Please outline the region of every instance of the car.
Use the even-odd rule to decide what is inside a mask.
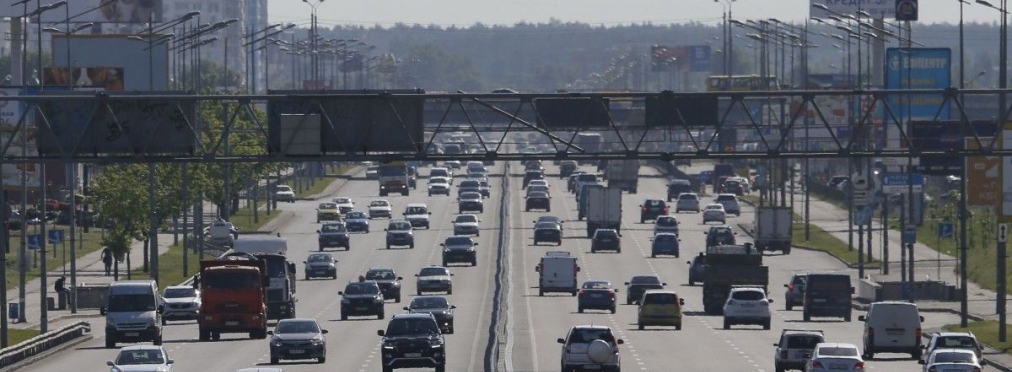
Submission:
[[[489,198],[491,195],[491,188],[489,184],[488,180],[482,180],[480,181],[479,182],[479,193],[485,198]]]
[[[659,255],[670,255],[676,257],[676,258],[680,256],[680,247],[678,235],[670,233],[660,233],[655,235],[651,240],[651,257],[654,258]]]
[[[286,185],[276,185],[274,188],[274,200],[280,202],[284,201],[285,202],[294,203],[296,198],[294,191],[290,186]]]
[[[361,281],[348,283],[343,291],[337,292],[342,297],[341,301],[340,314],[341,320],[346,320],[350,316],[376,316],[380,319],[384,319],[385,314],[384,309],[385,299],[377,281],[367,281],[363,278]]]
[[[559,176],[560,180],[566,178],[572,175],[578,168],[576,162],[571,160],[567,160],[561,162],[559,166],[560,171]]]
[[[533,159],[531,160],[527,160],[524,164],[525,171],[532,170],[542,171],[544,170],[542,160]],[[538,152],[537,148],[534,153]]]
[[[544,192],[531,192],[526,196],[525,203],[525,211],[529,212],[533,209],[539,209],[549,213],[551,210],[550,196]]]
[[[621,253],[621,249],[620,234],[614,229],[597,229],[592,237],[591,248],[591,253],[595,253],[600,250],[613,250],[617,253]]]
[[[740,177],[730,177],[725,179],[722,185],[721,190],[722,193],[729,193],[733,195],[745,195],[745,187],[742,183]]]
[[[626,305],[637,303],[641,298],[644,292],[651,289],[662,289],[667,285],[656,276],[652,275],[642,275],[640,276],[633,276],[629,282],[625,282],[626,290]]]
[[[414,248],[414,242],[413,229],[409,221],[402,220],[395,220],[390,222],[388,226],[384,231],[386,231],[386,248],[389,249],[394,246],[407,246],[410,248]]]
[[[708,230],[703,233],[707,235],[706,240],[706,246],[707,248],[718,245],[732,245],[736,244],[735,236],[737,233],[732,230],[728,225],[712,225]]]
[[[182,285],[180,286],[172,286],[166,287],[162,297],[162,324],[165,325],[167,321],[184,320],[194,320],[198,319],[201,302],[200,295],[200,291],[194,288],[190,285]]]
[[[531,180],[540,180],[544,179],[544,172],[541,170],[528,170],[525,171],[522,183],[522,187],[525,189]]]
[[[466,169],[468,173],[483,173],[481,174],[488,173],[484,165],[481,161],[469,161],[466,165]]]
[[[350,198],[346,197],[336,197],[331,200],[338,205],[339,212],[344,215],[354,210],[355,208],[354,202]]]
[[[377,218],[381,217],[388,218],[392,218],[392,207],[389,201],[382,199],[377,199],[370,202],[368,209],[369,219]]]
[[[580,176],[586,172],[581,171],[577,171],[569,176],[567,183],[567,191],[571,193],[575,193],[576,191],[575,189],[577,185]]]
[[[147,371],[154,372],[172,372],[174,361],[168,357],[167,353],[162,346],[148,345],[136,345],[121,348],[115,359],[107,361],[107,365],[111,367],[111,372],[139,371],[143,372]]]
[[[274,329],[267,332],[270,336],[270,364],[278,364],[281,359],[291,360],[314,359],[321,364],[326,362],[326,335],[328,330],[322,329],[315,319],[309,318],[291,318],[279,320]]]
[[[819,330],[805,330],[783,329],[778,342],[773,344],[776,348],[774,354],[774,368],[776,372],[782,372],[786,370],[803,370],[807,361],[812,357],[815,347],[819,344],[825,342],[825,337],[823,331]]]
[[[852,318],[852,301],[855,290],[851,283],[850,275],[845,273],[809,273],[804,279],[804,289],[801,294],[803,298],[802,303],[802,320],[808,322],[813,317],[839,317],[849,323]]]
[[[324,277],[333,279],[337,279],[337,270],[336,266],[337,260],[335,260],[331,253],[311,253],[303,263],[305,264],[305,279],[307,280],[318,277]]]
[[[444,292],[448,295],[452,294],[453,290],[452,279],[453,274],[445,267],[441,266],[427,266],[420,269],[419,273],[415,275],[416,277],[416,294],[420,297],[423,293],[430,292]]]
[[[369,224],[369,218],[367,214],[359,211],[351,211],[344,215],[345,217],[345,223],[346,229],[350,232],[360,232],[369,233],[370,229]]]
[[[562,242],[562,229],[560,223],[548,221],[549,222],[538,222],[534,228],[534,245],[537,245],[542,242],[555,242],[557,246],[560,246]]]
[[[477,265],[475,245],[479,244],[469,236],[451,236],[446,238],[444,242],[439,245],[443,247],[442,260],[442,265],[447,266],[451,263],[456,263],[460,262],[469,263],[472,267]]]
[[[459,196],[466,192],[471,192],[480,193],[480,181],[473,179],[466,179],[461,181],[457,188],[457,192],[458,196]]]
[[[397,275],[394,269],[387,267],[372,267],[374,268],[369,268],[364,276],[367,281],[375,281],[379,286],[385,300],[393,299],[397,303],[401,302],[401,281],[403,278]]]
[[[706,258],[703,252],[701,252],[690,261],[686,261],[689,266],[688,280],[688,286],[694,286],[696,282],[700,282],[704,281],[706,265]]]
[[[539,223],[546,222],[551,222],[556,223],[560,225],[564,224],[564,222],[560,217],[551,215],[540,215],[533,223],[535,226]]]
[[[943,371],[946,372],[977,372],[981,371],[984,364],[978,357],[973,350],[954,348],[948,348],[944,349],[937,349],[928,356],[926,362],[919,362],[924,365],[923,372],[929,372]]]
[[[679,232],[679,224],[677,220],[674,216],[660,216],[655,220],[653,233],[656,235],[662,233],[672,233],[678,236]]]
[[[715,202],[721,204],[724,208],[726,214],[733,214],[739,217],[741,216],[741,209],[736,194],[720,194],[715,198]]]
[[[712,221],[719,222],[722,224],[726,223],[726,213],[724,209],[723,205],[716,203],[706,205],[703,211],[703,223],[705,224]]]
[[[655,220],[660,216],[668,214],[668,207],[663,199],[647,199],[640,206],[641,210],[640,219],[640,223],[644,223],[649,220]]]
[[[371,180],[375,180],[379,179],[379,167],[377,166],[368,166],[365,173],[366,179]]]
[[[693,211],[699,214],[700,210],[700,201],[698,195],[695,193],[683,193],[678,195],[676,203],[675,213],[679,213],[682,211]]]
[[[458,214],[462,214],[466,212],[472,212],[483,213],[483,202],[480,193],[476,192],[467,192],[459,194],[458,198]]]
[[[674,326],[676,330],[681,330],[682,326],[682,313],[681,309],[685,303],[684,299],[679,297],[674,291],[668,290],[648,290],[643,293],[642,298],[638,301],[637,322],[637,326],[639,330],[644,330],[646,326]]]
[[[610,311],[613,315],[616,311],[616,293],[619,293],[618,289],[613,288],[611,282],[604,280],[588,280],[583,283],[577,296],[578,306],[578,312],[581,313],[589,309]]]
[[[460,161],[455,160],[445,161],[444,165],[447,169],[456,170],[461,169],[462,165]]]
[[[450,192],[450,185],[448,179],[445,177],[430,177],[428,183],[428,196],[437,195],[444,195],[449,196]]]
[[[863,352],[862,357],[869,360],[873,359],[875,354],[883,352],[909,353],[913,359],[920,360],[923,354],[921,332],[924,319],[920,314],[916,304],[900,301],[881,301],[871,303],[868,308],[867,315],[862,315],[857,318],[863,322]]]
[[[723,307],[723,329],[728,330],[732,325],[745,324],[761,325],[764,330],[769,330],[771,326],[771,313],[768,305],[774,301],[766,297],[766,292],[762,287],[744,286],[733,286]]]
[[[475,214],[458,214],[453,221],[453,235],[469,235],[480,236],[480,220]]]
[[[339,208],[337,204],[332,202],[326,202],[319,204],[316,210],[316,222],[319,223],[322,221],[341,221],[341,214]]]
[[[784,284],[784,287],[788,289],[785,292],[785,310],[789,311],[792,310],[795,305],[800,306],[804,305],[805,286],[808,273],[803,273],[801,274],[793,274],[788,284]]]
[[[548,192],[549,185],[546,179],[533,179],[528,182],[527,189],[528,187],[528,189],[534,186],[542,187],[544,188],[539,188],[535,190],[537,191],[543,191]]]
[[[388,324],[386,330],[380,330],[376,333],[382,337],[380,354],[383,372],[391,372],[395,369],[402,368],[434,368],[438,372],[444,372],[446,367],[446,344],[436,319],[431,313],[410,313],[394,315]]]
[[[429,175],[430,183],[431,183],[433,178],[444,178],[448,184],[452,185],[453,181],[453,175],[452,171],[444,167],[434,167],[430,169]]]
[[[819,343],[813,350],[811,358],[806,363],[805,372],[833,372],[842,371],[846,372],[855,371],[865,371],[864,359],[859,354],[858,349],[854,344],[838,343]]]
[[[972,332],[935,332],[931,337],[924,349],[923,356],[921,360],[922,365],[927,361],[927,357],[931,355],[935,350],[942,349],[959,349],[972,350],[975,354],[978,360],[982,360],[982,352],[983,346],[977,340],[975,336]]]
[[[543,180],[535,180],[526,188],[525,195],[529,195],[534,192],[544,192],[550,196],[550,190],[547,185],[537,184],[532,184],[534,182]]]
[[[618,346],[624,344],[624,340],[616,338],[614,333],[610,327],[597,325],[578,325],[572,327],[565,338],[558,338],[557,342],[562,345],[561,352],[561,371],[584,370],[597,370],[617,372],[622,368]]]
[[[442,334],[454,334],[454,310],[457,306],[449,304],[449,302],[444,296],[423,296],[419,295],[413,299],[408,306],[403,309],[413,314],[421,313],[424,314],[431,314],[435,319]]]
[[[670,202],[682,193],[691,193],[693,189],[690,181],[686,179],[672,179],[667,186],[666,201]]]
[[[842,183],[845,181],[849,180],[849,177],[845,175],[838,175],[830,178],[826,185],[830,188],[836,188]]]
[[[350,239],[346,224],[342,222],[328,222],[321,226],[320,230],[317,230],[318,236],[318,250],[322,252],[324,248],[333,247],[342,247],[346,250],[350,250]]]
[[[403,214],[404,218],[414,227],[424,227],[428,230],[430,227],[430,218],[431,213],[428,209],[426,204],[422,203],[412,203],[407,205]]]
[[[468,172],[466,176],[466,179],[472,180],[476,180],[480,182],[482,181],[486,181],[487,183],[488,179],[487,174],[483,172]]]

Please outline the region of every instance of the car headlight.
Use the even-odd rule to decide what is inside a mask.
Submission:
[[[106,318],[107,326],[116,326],[116,324],[115,320],[111,318]]]
[[[276,347],[280,347],[282,344],[280,340],[272,340],[271,343],[272,346]]]
[[[383,349],[388,350],[392,350],[394,349],[394,345],[390,344],[384,344],[383,347]]]
[[[375,303],[382,303],[384,301],[383,298],[379,297],[375,297],[374,300]]]
[[[314,345],[322,345],[324,344],[324,340],[321,338],[313,338],[310,342]]]

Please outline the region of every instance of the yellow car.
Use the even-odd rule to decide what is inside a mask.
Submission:
[[[674,326],[676,330],[681,330],[682,326],[682,313],[681,308],[684,304],[684,299],[680,298],[674,291],[668,290],[647,290],[639,302],[638,311],[638,329],[642,330],[647,326]]]
[[[339,208],[337,204],[332,202],[327,202],[318,204],[317,213],[317,224],[324,220],[333,221],[341,221],[341,214]]]

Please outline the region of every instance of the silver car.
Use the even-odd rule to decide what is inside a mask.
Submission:
[[[621,339],[616,338],[610,327],[591,325],[573,326],[566,337],[557,339],[558,343],[562,344],[561,366],[563,371],[578,370],[589,370],[587,369],[617,371],[621,369],[620,354],[617,350],[618,346],[625,342]]]
[[[700,210],[700,201],[698,195],[695,193],[683,193],[678,195],[678,199],[676,203],[675,213],[679,213],[684,210],[685,211],[693,211],[699,214]]]

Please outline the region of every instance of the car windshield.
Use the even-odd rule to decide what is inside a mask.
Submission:
[[[442,297],[416,297],[410,304],[409,308],[414,309],[445,309],[449,307],[448,303],[446,299]]]
[[[481,185],[480,184],[477,180],[470,179],[468,180],[462,181],[460,185],[461,188],[477,188]]]
[[[472,245],[472,240],[470,237],[462,236],[458,236],[454,237],[449,237],[445,240],[444,245],[448,246],[455,245]]]
[[[977,344],[974,338],[966,336],[946,336],[940,338],[936,343],[936,348],[975,348]]]
[[[660,207],[664,205],[664,201],[658,200],[649,200],[645,201],[644,206],[647,206],[652,208],[659,207]]]
[[[547,192],[548,190],[547,186],[541,185],[529,185],[528,190],[528,192]]]
[[[601,238],[615,238],[617,237],[617,233],[613,230],[604,230],[600,229],[596,231],[596,237]]]
[[[455,217],[454,223],[473,223],[478,222],[476,217],[477,216],[468,214],[466,215],[459,215]]]
[[[164,364],[165,360],[161,351],[154,349],[149,350],[122,350],[113,364],[120,365],[132,365],[155,364]]]
[[[370,207],[382,207],[389,206],[389,202],[381,200],[375,200],[377,201],[373,201],[370,203]]]
[[[321,209],[335,209],[337,208],[337,204],[335,203],[321,203],[318,208]]]
[[[351,212],[346,215],[346,219],[363,219],[367,218],[365,214],[362,212]]]
[[[663,218],[664,217],[656,219],[656,225],[668,227],[669,226],[673,226],[677,225],[677,220],[671,217]]]
[[[246,289],[252,289],[259,288],[261,282],[259,275],[253,272],[245,271],[247,272],[209,272],[201,274],[201,284],[204,289],[219,289],[223,290]]]
[[[420,270],[419,276],[444,276],[449,275],[447,268],[437,267],[427,267]]]
[[[411,226],[410,223],[404,222],[393,222],[389,224],[388,230],[398,231],[411,230]]]
[[[460,195],[461,200],[462,199],[467,200],[476,200],[481,198],[480,194],[476,192],[465,192]]]
[[[427,211],[426,207],[420,206],[410,206],[406,208],[405,214],[414,215],[425,214],[428,212]]]
[[[956,352],[936,352],[934,359],[934,363],[973,363],[974,359],[974,355],[972,353]]]
[[[117,294],[109,297],[108,302],[108,312],[136,312],[155,311],[155,304],[154,297],[149,294]]]
[[[311,333],[319,333],[320,329],[318,325],[315,321],[291,320],[281,320],[277,325],[274,331],[277,334],[288,334]]]
[[[341,232],[345,232],[347,227],[343,224],[326,224],[321,227],[321,232],[328,233]]]
[[[635,285],[640,284],[659,284],[661,283],[658,277],[654,276],[634,276],[630,281],[630,283]]]
[[[585,289],[609,289],[611,288],[611,284],[609,282],[603,281],[588,281],[583,284],[582,288]]]
[[[348,198],[338,197],[339,198],[334,198],[333,202],[340,204],[350,204],[351,202],[352,201]]]
[[[694,194],[683,194],[679,195],[679,200],[696,200],[699,198]]]
[[[196,290],[192,288],[167,288],[163,297],[168,298],[187,298],[196,296]]]
[[[309,256],[308,255],[307,262],[313,263],[332,262],[334,261],[332,255],[326,254],[313,254]]]
[[[716,200],[718,201],[725,202],[732,201],[736,201],[736,197],[732,195],[719,195]]]
[[[372,295],[379,293],[379,287],[374,283],[351,283],[346,286],[344,293],[346,295],[361,295],[365,294]]]
[[[368,280],[394,280],[396,277],[394,272],[390,270],[371,270],[366,273],[365,278]]]
[[[654,241],[660,243],[668,243],[676,241],[677,239],[675,236],[667,234],[660,234],[656,236],[655,235]]]
[[[537,224],[535,228],[538,229],[557,229],[558,227],[557,223],[553,222],[541,222]]]
[[[814,349],[817,344],[823,342],[823,338],[818,336],[812,335],[796,335],[788,337],[785,347],[787,348],[794,349],[805,349],[810,350]]]
[[[646,295],[644,299],[643,304],[675,304],[677,301],[677,295],[670,293],[652,293]]]
[[[447,170],[443,169],[432,169],[430,172],[430,178],[436,176],[447,176],[448,174]]]
[[[439,332],[437,325],[431,318],[402,318],[400,319],[394,319],[390,321],[386,334],[388,336],[412,335],[419,334],[438,334]]]
[[[828,356],[851,357],[855,357],[859,354],[856,348],[844,347],[826,347],[824,348],[820,348],[818,352],[820,356]]]
[[[595,174],[582,174],[577,177],[577,181],[580,182],[597,182],[598,180],[597,175]]]
[[[614,344],[615,340],[610,329],[606,328],[577,328],[571,332],[568,341],[569,344],[578,343],[590,343],[599,339],[607,341],[610,343]]]
[[[537,222],[559,222],[562,220],[561,219],[555,216],[542,216],[538,218]]]
[[[766,299],[763,293],[759,291],[747,290],[749,291],[736,291],[732,292],[731,298],[735,300],[756,301]]]

